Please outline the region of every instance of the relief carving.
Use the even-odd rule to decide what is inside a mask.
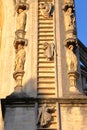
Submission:
[[[53,59],[54,55],[54,44],[53,43],[49,43],[45,42],[44,44],[44,48],[42,49],[44,49],[44,53],[47,58],[48,61],[49,59],[49,61]]]
[[[38,117],[37,124],[38,124],[42,127],[46,127],[50,122],[52,119],[52,115],[51,114],[53,110],[54,112],[54,106],[52,107],[48,107],[47,104],[42,104],[44,105],[40,108],[39,109]]]
[[[52,3],[49,3],[45,2],[40,4],[41,14],[42,16],[48,18],[52,17],[54,9],[54,7]]]

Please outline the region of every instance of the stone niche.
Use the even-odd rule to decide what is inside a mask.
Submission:
[[[61,126],[62,128],[60,129],[65,130],[87,130],[87,104],[62,104],[60,108],[61,116]]]

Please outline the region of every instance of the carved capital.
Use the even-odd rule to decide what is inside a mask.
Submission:
[[[68,8],[73,8],[71,9],[75,10],[73,1],[64,1],[63,8],[61,8],[65,11],[67,11]]]
[[[19,38],[17,39],[15,39],[14,42],[14,46],[17,51],[17,49],[19,44],[21,44],[23,46],[27,46],[28,42],[27,39]]]
[[[20,1],[16,4],[16,8],[17,14],[19,9],[25,10],[28,10],[29,9],[29,5],[30,4],[26,3],[26,1]]]
[[[76,49],[78,45],[76,31],[74,30],[70,30],[66,31],[66,37],[64,41],[64,45],[67,47],[69,47],[69,45],[73,45],[74,49]]]
[[[75,51],[78,45],[77,38],[75,37],[72,38],[69,38],[65,39],[64,44],[66,47],[70,47],[68,46],[73,45]]]

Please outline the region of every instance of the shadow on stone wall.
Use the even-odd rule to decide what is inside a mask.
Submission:
[[[6,99],[13,98],[26,98],[33,97],[37,97],[37,82],[36,81],[38,80],[34,79],[31,79],[28,81],[27,82],[24,86],[18,86],[14,87],[14,92],[7,96]],[[16,88],[16,89],[15,90],[15,88]]]

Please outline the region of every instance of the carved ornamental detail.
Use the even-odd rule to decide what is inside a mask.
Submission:
[[[52,3],[44,2],[40,4],[41,14],[44,18],[49,18],[53,16],[54,7]]]
[[[68,45],[72,44],[77,47],[77,41],[76,26],[76,21],[75,14],[74,1],[72,0],[64,0],[63,8],[64,16],[65,29],[66,33],[65,46],[70,46]]]
[[[53,43],[51,43],[45,42],[43,46],[45,47],[43,47],[44,51],[44,54],[46,57],[48,61],[49,61],[53,60],[54,56],[54,47],[55,47]]]
[[[78,60],[75,52],[78,44],[77,41],[76,26],[75,10],[74,5],[74,1],[72,0],[64,0],[63,8],[64,16],[65,32],[65,41],[64,41],[66,49],[66,57],[67,69],[70,82],[70,90],[71,92],[75,92],[79,91],[77,89],[77,79],[79,78],[78,67]]]
[[[15,92],[17,89],[17,91],[21,91],[22,85],[22,81],[24,73],[24,67],[26,59],[26,55],[25,46],[26,46],[28,42],[27,39],[25,39],[26,30],[25,32],[27,21],[27,16],[26,11],[27,11],[29,6],[26,2],[26,0],[16,0],[16,10],[17,14],[16,19],[16,25],[15,38],[14,43],[15,53],[16,51],[15,55],[14,68],[13,78],[16,80],[16,84],[17,84],[15,88]]]
[[[77,71],[78,61],[76,56],[74,52],[73,45],[71,45],[67,48],[66,53],[66,59],[68,68],[68,72],[72,71],[75,72]]]
[[[66,59],[68,71],[68,74],[70,82],[70,89],[68,89],[72,92],[78,92],[77,87],[77,79],[79,78],[78,67],[78,60],[75,53],[74,46],[73,45],[69,45],[68,49],[67,47],[66,50]]]
[[[48,127],[46,126],[50,125],[50,123],[52,119],[52,115],[50,115],[54,112],[55,108],[54,106],[52,107],[47,107],[49,106],[45,103],[44,105],[43,103],[43,106],[39,108],[38,113],[37,125],[39,125],[41,127]]]

